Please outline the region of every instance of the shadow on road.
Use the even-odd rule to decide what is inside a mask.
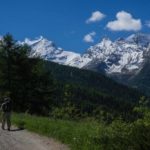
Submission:
[[[18,128],[16,129],[11,129],[10,132],[12,132],[21,131],[25,129],[23,128]]]

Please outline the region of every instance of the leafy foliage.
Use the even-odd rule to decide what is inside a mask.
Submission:
[[[108,124],[105,123],[107,122],[97,122],[97,121],[93,119],[89,119],[77,121],[71,121],[59,119],[55,120],[54,119],[32,116],[31,116],[27,114],[15,114],[13,118],[13,122],[19,126],[20,126],[19,120],[24,123],[25,128],[31,131],[57,139],[64,143],[69,145],[69,147],[73,150],[129,150],[149,150],[150,148],[150,109],[147,108],[142,106],[138,106],[139,110],[143,112],[143,117],[132,122],[124,122],[121,118],[119,119],[115,119],[112,123]],[[24,118],[23,120],[21,119]]]

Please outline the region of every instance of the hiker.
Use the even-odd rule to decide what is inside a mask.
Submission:
[[[11,116],[12,106],[12,102],[10,98],[9,97],[5,97],[7,98],[4,98],[4,101],[1,106],[2,114],[2,128],[4,131],[5,127],[5,123],[7,123],[7,127],[8,131],[10,131],[11,123]]]

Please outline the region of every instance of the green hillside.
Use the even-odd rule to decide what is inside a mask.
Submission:
[[[48,69],[56,79],[64,83],[69,83],[78,85],[78,86],[91,88],[107,95],[117,97],[118,99],[132,102],[134,101],[136,102],[139,97],[140,95],[141,97],[141,93],[140,93],[135,89],[125,86],[116,82],[110,78],[103,75],[103,74],[95,72],[88,70],[78,69],[78,68],[61,65],[51,62],[46,62],[46,66]]]
[[[130,80],[129,81],[129,85],[135,87],[141,91],[149,96],[150,94],[150,63],[148,60],[147,62],[139,73],[134,77]]]
[[[56,117],[54,118],[76,119],[88,117],[93,117],[97,119],[111,121],[115,117],[122,117],[125,119],[133,119],[135,116],[132,110],[134,106],[138,101],[142,95],[142,94],[137,91],[133,89],[120,84],[105,76],[101,74],[95,72],[59,65],[51,62],[45,61],[39,58],[29,58],[30,51],[30,47],[26,45],[18,45],[13,39],[11,35],[6,35],[3,40],[0,44],[0,81],[1,97],[3,100],[3,96],[10,96],[13,100],[14,107],[14,111],[23,112],[29,112],[27,113]]]

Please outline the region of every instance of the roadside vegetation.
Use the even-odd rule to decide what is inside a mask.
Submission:
[[[135,121],[131,122],[126,122],[119,118],[114,120],[110,123],[99,121],[99,122],[92,118],[88,118],[81,120],[76,121],[72,120],[52,119],[53,118],[44,117],[32,116],[28,114],[13,114],[13,123],[19,127],[23,127],[31,131],[45,136],[52,137],[57,140],[61,141],[61,142],[66,144],[73,150],[150,150],[150,109],[144,105],[143,106],[143,102],[139,106],[134,108],[134,111],[138,112],[141,117]]]

